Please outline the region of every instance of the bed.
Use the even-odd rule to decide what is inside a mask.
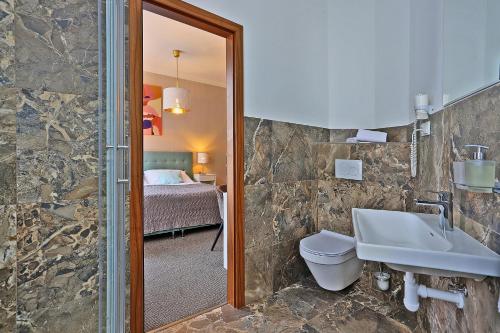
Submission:
[[[215,185],[195,183],[183,183],[172,185],[153,185],[145,184],[144,189],[144,235],[148,236],[179,231],[222,223],[222,194]],[[189,177],[193,178],[192,167],[192,152],[144,152],[144,171],[161,169],[184,170]]]

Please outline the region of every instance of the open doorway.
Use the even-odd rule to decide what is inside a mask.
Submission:
[[[132,0],[130,4],[130,68],[131,188],[130,205],[131,209],[130,252],[131,271],[130,314],[132,332],[147,331],[186,318],[227,302],[236,307],[244,306],[243,173],[243,134],[242,27],[234,23],[178,0],[144,1]],[[211,47],[214,55],[211,63],[206,59]],[[168,29],[167,40],[160,40],[164,29]],[[177,62],[180,76],[177,81]],[[184,99],[186,90],[190,97]]]
[[[226,46],[224,38],[147,10],[143,10],[143,147],[144,193],[143,223],[144,235],[144,323],[146,332],[161,327],[227,303],[227,250],[225,232],[227,199],[226,187],[227,181],[226,158],[227,154],[226,95]]]

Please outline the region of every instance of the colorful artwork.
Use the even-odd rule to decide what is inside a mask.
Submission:
[[[143,87],[143,135],[149,135],[162,136],[162,89],[160,86],[156,86],[144,84]]]

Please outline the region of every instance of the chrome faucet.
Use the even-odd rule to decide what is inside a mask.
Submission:
[[[438,195],[438,201],[420,200],[415,200],[416,205],[429,206],[433,206],[438,207],[440,212],[439,217],[439,223],[440,227],[443,231],[443,235],[445,235],[445,231],[453,231],[454,224],[453,221],[453,197],[452,193],[448,192],[432,192]]]

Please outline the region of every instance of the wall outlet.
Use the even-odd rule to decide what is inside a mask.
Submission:
[[[353,160],[335,159],[335,177],[337,178],[357,180],[362,180],[362,160]]]

